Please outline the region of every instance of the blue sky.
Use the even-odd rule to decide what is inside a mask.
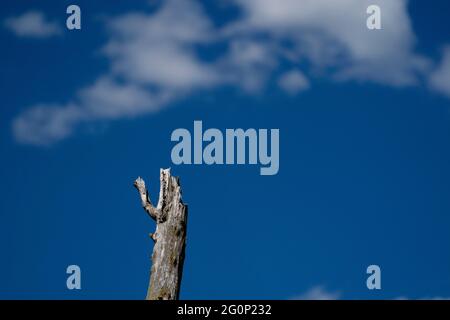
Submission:
[[[357,1],[233,1],[210,3],[195,1],[148,1],[124,3],[78,1],[82,14],[82,30],[69,31],[65,27],[67,1],[12,1],[2,4],[0,36],[2,42],[0,84],[2,101],[0,135],[1,172],[0,195],[0,298],[111,299],[140,299],[145,297],[149,274],[152,243],[148,236],[155,226],[142,209],[132,181],[139,175],[145,179],[155,202],[158,190],[159,167],[172,167],[172,173],[181,177],[184,201],[189,204],[188,241],[181,295],[184,299],[251,298],[277,299],[304,298],[378,299],[450,297],[450,31],[447,14],[450,6],[446,1]],[[170,133],[177,128],[193,129],[193,120],[202,120],[204,128],[280,128],[280,170],[276,176],[260,176],[258,166],[172,165]],[[365,27],[366,7],[373,3],[381,6],[383,30],[370,31]],[[382,291],[369,291],[366,287],[366,268],[373,263],[382,267]],[[82,291],[66,290],[66,266],[77,263],[82,270]]]

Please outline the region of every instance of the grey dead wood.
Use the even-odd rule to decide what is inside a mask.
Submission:
[[[139,177],[135,180],[134,185],[139,193],[142,206],[148,214],[156,223],[156,229],[154,233],[149,233],[154,242],[152,257],[151,276],[146,298],[148,300],[177,300],[179,296],[185,254],[187,223],[187,205],[183,203],[181,195],[181,190],[179,178],[171,176],[170,169],[160,169],[160,187],[159,200],[156,208],[152,203],[147,189],[144,180]]]

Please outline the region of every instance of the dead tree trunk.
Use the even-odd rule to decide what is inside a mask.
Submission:
[[[149,236],[154,240],[150,281],[146,298],[148,300],[178,300],[182,275],[185,252],[187,217],[187,206],[182,202],[181,195],[181,190],[178,178],[171,176],[170,169],[160,169],[160,191],[158,203],[156,207],[153,206],[144,181],[140,177],[135,180],[134,185],[139,192],[143,208],[156,223],[156,231]]]

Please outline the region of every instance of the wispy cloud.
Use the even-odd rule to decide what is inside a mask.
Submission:
[[[442,61],[433,72],[431,72],[429,79],[429,83],[431,88],[449,97],[450,97],[450,46],[445,46],[443,53]]]
[[[310,85],[308,80],[302,72],[298,70],[292,70],[282,74],[278,80],[279,86],[287,92],[291,94],[296,94],[301,91],[308,89]]]
[[[21,15],[14,17],[7,18],[4,22],[5,27],[11,31],[18,36],[22,37],[39,38],[46,38],[61,34],[62,30],[60,26],[55,22],[50,21],[46,19],[43,13],[38,11],[30,11]]]
[[[126,13],[109,20],[106,25],[109,37],[101,50],[110,62],[110,69],[95,81],[77,91],[70,101],[32,106],[14,120],[13,129],[18,141],[31,144],[49,144],[57,142],[71,135],[79,124],[102,119],[115,119],[135,116],[158,111],[193,92],[216,89],[225,86],[233,87],[248,93],[257,94],[263,91],[270,79],[277,77],[275,83],[288,94],[296,94],[311,87],[316,77],[325,78],[331,81],[348,81],[369,82],[396,87],[419,85],[422,77],[430,74],[430,60],[415,52],[416,41],[407,8],[407,0],[345,0],[332,2],[324,0],[233,0],[241,12],[234,20],[218,28],[196,0],[167,0],[151,13],[142,12]],[[441,66],[430,77],[431,88],[443,93],[448,93],[447,79],[450,75],[450,58],[445,55]],[[378,4],[382,10],[382,30],[370,31],[365,27],[366,7],[370,4]],[[215,54],[206,59],[204,49],[220,47]]]
[[[196,54],[196,46],[211,42],[214,38],[214,29],[198,3],[190,1],[168,1],[161,9],[154,14],[131,13],[122,15],[110,20],[106,26],[110,37],[101,52],[110,60],[110,69],[107,74],[101,76],[92,84],[80,89],[69,102],[57,104],[41,104],[31,107],[14,119],[12,129],[18,142],[35,145],[51,145],[71,135],[81,123],[98,120],[132,117],[157,111],[171,102],[195,90],[210,88],[218,85],[224,80],[216,65],[204,63]]]
[[[73,133],[75,124],[84,116],[76,105],[69,104],[65,106],[51,105],[40,104],[30,108],[13,120],[13,130],[16,140],[21,143],[36,145],[49,145],[67,137]]]

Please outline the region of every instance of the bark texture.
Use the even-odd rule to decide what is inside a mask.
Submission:
[[[144,180],[139,177],[135,180],[134,185],[139,192],[141,203],[144,209],[148,214],[156,223],[156,231],[150,235],[154,243],[150,281],[146,298],[148,300],[177,300],[179,296],[185,253],[187,222],[187,205],[184,204],[181,197],[181,190],[178,177],[171,176],[170,169],[160,169],[160,191],[158,204],[155,208],[151,201]]]

